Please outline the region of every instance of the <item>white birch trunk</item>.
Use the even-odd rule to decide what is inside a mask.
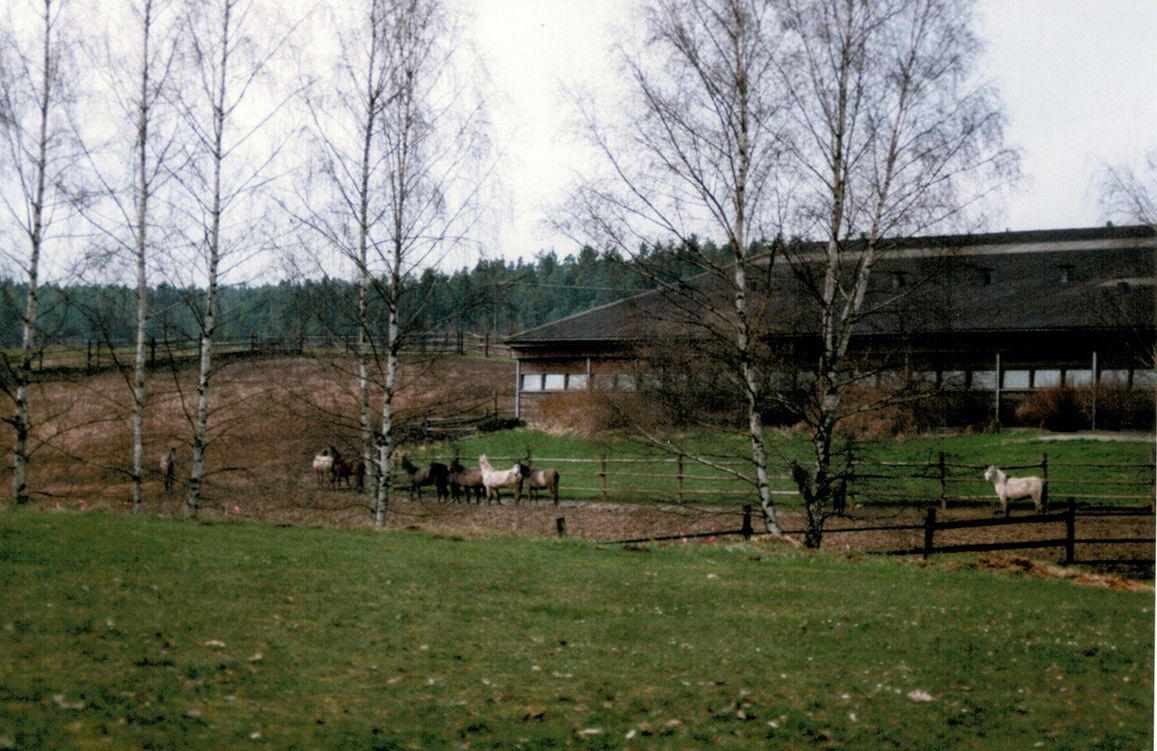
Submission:
[[[13,490],[15,504],[26,505],[30,500],[27,484],[27,470],[29,457],[28,442],[30,434],[29,397],[32,363],[38,319],[38,290],[39,264],[43,241],[43,220],[48,162],[48,136],[50,107],[52,102],[52,68],[51,3],[45,1],[44,14],[44,33],[41,87],[38,105],[39,127],[36,162],[34,166],[35,182],[30,202],[31,224],[29,235],[30,247],[27,282],[28,290],[22,326],[22,341],[20,361],[17,378],[13,420],[15,433],[13,451]]]
[[[213,135],[214,139],[212,155],[213,163],[212,204],[209,220],[208,258],[205,313],[201,337],[197,413],[193,439],[192,464],[189,478],[187,503],[190,514],[196,514],[201,502],[212,370],[212,355],[217,301],[218,269],[220,258],[220,228],[222,216],[221,199],[221,176],[224,157],[223,143],[226,114],[226,88],[230,41],[230,19],[231,3],[226,2],[224,6],[218,89],[214,97]]]

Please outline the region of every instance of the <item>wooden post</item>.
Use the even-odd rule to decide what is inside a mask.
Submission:
[[[934,534],[937,512],[935,507],[928,507],[926,514],[924,534],[923,556],[926,560],[934,551]]]
[[[1045,483],[1046,489],[1044,498],[1042,500],[1042,506],[1041,513],[1047,512],[1047,494],[1048,472],[1048,462],[1047,453],[1042,453],[1041,464],[1041,480]]]
[[[1066,551],[1064,563],[1066,565],[1072,564],[1075,559],[1075,514],[1076,506],[1074,497],[1069,497],[1068,501],[1065,521],[1066,523]]]
[[[557,534],[560,539],[566,537],[566,522],[565,517],[557,517],[556,520],[556,526]]]
[[[943,451],[939,451],[938,462],[939,474],[941,510],[947,511],[947,494],[946,471],[945,455]]]
[[[88,339],[87,346],[86,370],[90,372],[92,371],[92,341]]]
[[[684,456],[681,454],[677,454],[677,502],[682,504],[684,500]]]
[[[752,504],[745,504],[742,511],[744,512],[741,532],[745,540],[750,540],[753,534],[752,517]]]
[[[995,424],[999,427],[1001,424],[1001,391],[1002,383],[1001,360],[1001,355],[997,351],[995,366]]]
[[[151,336],[149,340],[149,344],[150,352],[149,360],[150,366],[156,366],[156,340],[155,336]]]
[[[605,502],[608,500],[607,484],[607,461],[606,454],[604,453],[600,455],[600,473],[599,473],[601,484],[601,500]]]
[[[1096,351],[1092,351],[1092,369],[1092,393],[1090,415],[1091,424],[1090,426],[1094,431],[1097,427],[1097,405],[1099,393],[1098,359]]]

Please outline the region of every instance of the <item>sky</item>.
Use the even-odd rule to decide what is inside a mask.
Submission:
[[[1093,226],[1103,223],[1095,182],[1104,163],[1135,162],[1157,142],[1157,0],[978,0],[979,32],[987,44],[983,72],[1000,87],[1009,120],[1005,141],[1022,150],[1023,185],[1008,200],[997,231]],[[578,250],[571,239],[553,235],[543,225],[546,208],[561,201],[571,180],[582,170],[582,159],[567,134],[567,110],[559,85],[601,86],[612,77],[607,53],[611,25],[626,23],[628,3],[623,0],[462,0],[473,12],[473,37],[485,58],[499,97],[494,111],[499,141],[505,152],[503,179],[511,201],[497,228],[494,257],[532,259],[542,250],[555,250],[561,257]]]

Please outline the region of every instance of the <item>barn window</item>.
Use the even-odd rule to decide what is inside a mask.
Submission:
[[[980,370],[972,372],[971,381],[972,388],[976,389],[995,390],[997,382],[996,370]]]
[[[1059,386],[1061,383],[1061,371],[1058,369],[1043,369],[1035,371],[1033,381],[1034,388],[1047,388]]]
[[[1071,386],[1080,387],[1091,386],[1093,382],[1092,369],[1075,369],[1066,371],[1066,383]]]
[[[525,392],[539,391],[543,390],[543,374],[527,374],[522,376],[521,390]]]
[[[942,383],[943,387],[956,389],[965,387],[966,383],[966,375],[965,371],[946,371],[941,374]]]
[[[565,374],[550,373],[552,374],[544,374],[544,390],[553,391],[562,391],[565,387]]]
[[[1109,369],[1107,370],[1102,370],[1100,374],[1100,384],[1113,387],[1124,387],[1128,385],[1129,375],[1128,371],[1123,369]]]
[[[594,385],[597,390],[613,390],[615,387],[616,373],[596,373],[594,376]]]
[[[1157,386],[1157,370],[1149,369],[1138,369],[1133,372],[1133,388],[1152,388]]]
[[[1030,379],[1031,371],[1027,370],[1008,370],[1003,373],[1003,387],[1007,389],[1026,389],[1030,388]]]
[[[569,390],[587,390],[589,381],[587,374],[571,374],[567,376],[567,381],[566,388]]]

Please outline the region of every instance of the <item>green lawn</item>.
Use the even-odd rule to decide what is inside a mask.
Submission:
[[[1152,747],[1154,596],[875,558],[852,561],[764,544],[665,547],[642,552],[569,541],[502,537],[467,539],[411,533],[276,527],[253,523],[209,524],[120,515],[3,511],[0,525],[0,748],[329,749],[700,748],[773,749],[1138,749]]]

